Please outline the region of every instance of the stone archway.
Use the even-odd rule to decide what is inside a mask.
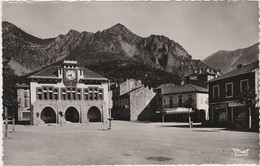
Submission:
[[[46,123],[56,123],[56,114],[53,108],[49,107],[45,107],[42,111],[40,116],[42,120]]]
[[[69,107],[65,112],[65,120],[73,123],[78,123],[79,121],[79,115],[78,110],[74,107]]]
[[[97,107],[93,106],[88,110],[87,118],[88,116],[89,122],[101,122],[101,113],[99,109]]]

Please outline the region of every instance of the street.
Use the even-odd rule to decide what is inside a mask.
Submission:
[[[14,133],[8,132],[8,138],[3,138],[3,164],[8,165],[75,165],[106,164],[110,165],[115,164],[258,164],[259,152],[259,133],[235,131],[231,131],[220,128],[203,128],[195,124],[194,128],[188,128],[188,123],[145,123],[118,121],[112,121],[112,130],[107,130],[108,124],[96,123],[84,124],[66,124],[62,126],[55,124],[40,126],[30,126],[16,125]],[[242,151],[249,149],[243,156],[235,156],[235,151],[232,149],[238,149]]]

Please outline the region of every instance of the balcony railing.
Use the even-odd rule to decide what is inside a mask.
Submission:
[[[176,104],[170,104],[168,105],[163,105],[164,108],[172,108],[183,107],[184,105],[183,103],[182,105]]]

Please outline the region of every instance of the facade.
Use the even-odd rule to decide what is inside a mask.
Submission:
[[[207,84],[205,84],[205,82],[210,80],[216,77],[220,76],[220,72],[214,69],[208,68],[199,68],[201,69],[193,70],[193,73],[188,75],[184,77],[184,80],[186,84],[190,84],[197,85],[202,87],[207,88]]]
[[[167,86],[169,87],[164,88],[161,86],[155,89],[161,89],[161,110],[162,114],[164,120],[164,114],[166,115],[165,119],[180,121],[184,119],[187,119],[189,113],[189,109],[185,108],[192,104],[192,110],[193,116],[193,120],[198,121],[203,121],[208,119],[208,91],[206,88],[200,87],[196,85],[190,84],[186,84],[188,85],[172,86],[173,87]],[[175,114],[173,117],[170,115],[169,116],[166,114]]]
[[[78,66],[77,61],[66,61],[60,66],[50,66],[28,77],[29,81],[29,85],[25,86],[17,85],[18,101],[19,101],[18,116],[18,121],[29,121],[33,125],[37,125],[43,123],[66,123],[70,122],[74,123],[99,122],[105,122],[109,116],[110,103],[108,90],[109,84],[109,80],[106,78],[85,68]]]
[[[153,115],[151,114],[155,114],[155,93],[151,90],[147,88],[145,88],[143,84],[139,81],[133,79],[129,79],[122,83],[117,86],[116,88],[112,89],[113,95],[113,101],[112,116],[114,119],[123,120],[133,121],[142,120],[149,120],[149,118]]]
[[[237,69],[223,75],[207,82],[209,86],[209,99],[210,121],[212,123],[219,123],[223,122],[227,123],[231,123],[240,128],[250,128],[249,126],[253,125],[255,127],[259,125],[257,121],[258,121],[258,109],[256,109],[251,112],[249,110],[245,105],[239,102],[238,97],[243,91],[247,88],[254,90],[257,95],[257,98],[259,98],[259,87],[258,83],[259,65],[257,61],[246,66],[239,65]],[[255,107],[259,107],[258,102]],[[249,119],[252,115],[252,121]],[[250,120],[252,124],[249,124]]]

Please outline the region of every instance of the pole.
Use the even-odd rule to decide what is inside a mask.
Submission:
[[[251,120],[252,122],[251,113],[251,108],[249,106],[249,129],[251,129],[251,125],[252,123]]]
[[[59,114],[59,122],[60,126],[62,126],[61,121],[61,114]]]
[[[13,120],[15,120],[13,116],[12,119],[12,123],[13,129],[12,127],[12,132],[14,132],[14,125],[15,121]]]
[[[190,115],[191,109],[189,109],[189,127],[191,128],[192,127],[191,124],[191,119]]]
[[[109,109],[108,107],[109,111],[108,109],[109,113],[109,119],[108,117],[109,122],[109,126],[108,129],[111,129],[111,119],[112,121],[111,115],[110,102],[110,98],[111,100],[109,93],[110,95],[110,81],[109,79],[108,86],[108,105]]]
[[[162,121],[164,124],[164,113],[162,111]]]
[[[6,111],[8,111],[6,106],[5,109],[5,138],[7,138],[8,134],[8,112]]]

